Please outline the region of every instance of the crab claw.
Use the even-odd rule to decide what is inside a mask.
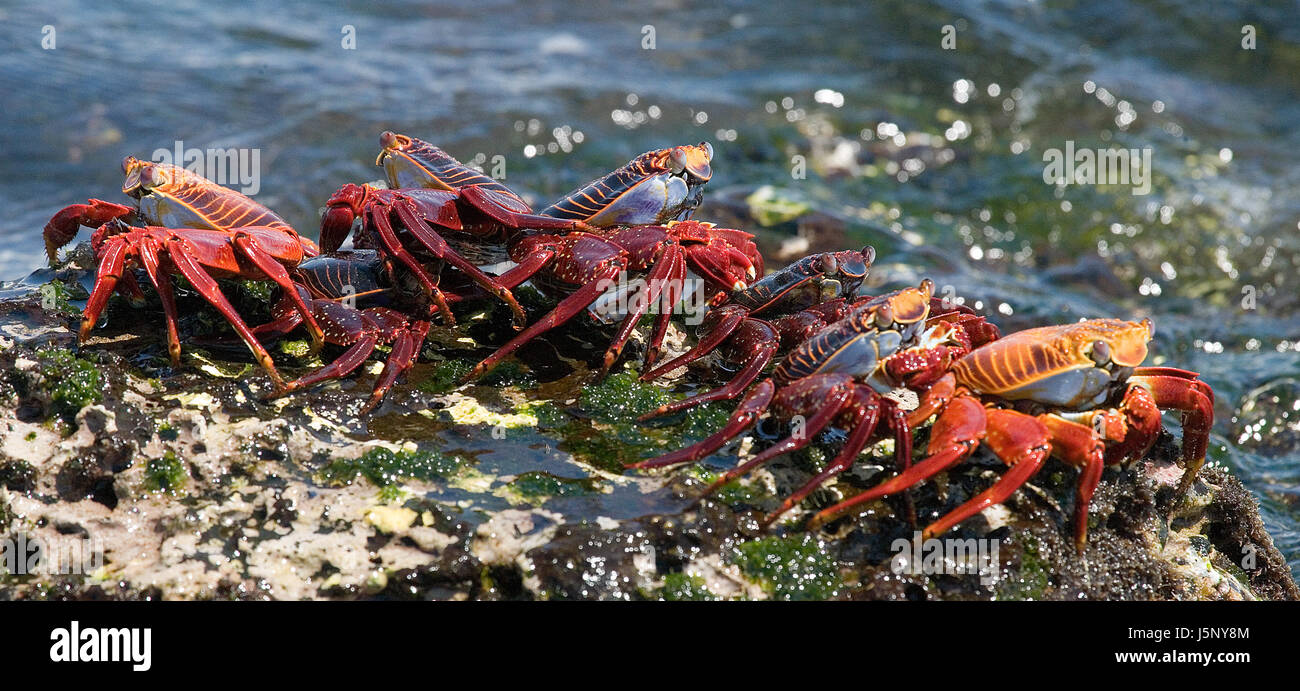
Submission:
[[[45,226],[43,232],[48,259],[52,268],[57,262],[57,250],[72,241],[81,226],[98,227],[114,219],[129,215],[134,211],[131,207],[91,198],[88,203],[71,205],[57,212]]]
[[[745,273],[750,280],[762,277],[765,273],[765,267],[762,256],[753,240],[753,235],[744,231],[722,228],[712,228],[710,232],[711,236],[724,241],[739,253],[739,257],[734,259],[735,265]]]
[[[327,252],[335,251],[343,244],[352,228],[353,222],[360,214],[366,194],[366,188],[353,184],[346,184],[330,197],[326,204],[326,210],[322,217],[319,246]]]

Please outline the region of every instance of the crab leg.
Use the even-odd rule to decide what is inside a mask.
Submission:
[[[667,302],[667,294],[673,292],[671,287],[665,292],[665,283],[670,281],[677,266],[684,266],[683,251],[679,245],[669,245],[664,254],[656,263],[648,275],[644,299],[637,299],[624,318],[616,335],[605,354],[601,375],[606,375],[617,359],[640,318],[649,310],[651,304],[660,303],[660,317],[670,313],[663,310],[663,303]],[[662,300],[661,293],[665,293]]]
[[[548,264],[557,253],[554,249],[542,248],[537,250],[516,266],[497,277],[497,282],[508,289],[513,289],[528,280]]]
[[[192,257],[193,249],[183,240],[174,236],[166,241],[167,253],[173,264],[178,270],[212,305],[218,309],[250,348],[259,362],[271,378],[274,390],[283,391],[285,384],[275,367],[272,359],[222,293],[216,281],[203,270]]]
[[[987,413],[983,406],[969,395],[955,398],[934,424],[927,450],[927,458],[873,489],[863,492],[818,513],[811,518],[808,524],[808,529],[815,529],[848,512],[854,507],[904,490],[950,468],[972,453],[986,435],[987,425]]]
[[[530,213],[515,211],[506,206],[505,201],[518,201],[492,189],[479,185],[458,188],[460,198],[499,223],[512,228],[526,228],[544,230],[599,232],[599,229],[581,220],[570,220]]]
[[[682,261],[675,263],[668,277],[668,289],[664,293],[660,306],[660,311],[657,317],[654,330],[648,344],[642,369],[651,367],[657,359],[670,322],[674,307],[681,299],[687,272],[687,263],[683,255]],[[682,248],[678,245],[673,245],[678,252],[684,254]]]
[[[145,298],[144,294],[135,278],[134,274],[130,272],[125,272],[120,276],[116,287],[116,291],[134,306],[143,306],[145,302]]]
[[[169,275],[159,267],[159,244],[155,239],[147,237],[140,242],[139,255],[142,263],[162,302],[167,327],[168,351],[173,368],[179,367],[181,350],[179,340],[177,323],[178,313]]]
[[[1037,417],[1049,430],[1052,453],[1066,463],[1079,468],[1080,474],[1076,491],[1075,522],[1075,537],[1077,550],[1082,553],[1086,546],[1089,508],[1093,494],[1100,481],[1105,464],[1105,444],[1093,427],[1064,419],[1055,415],[1041,415]]]
[[[1177,506],[1189,491],[1205,461],[1213,415],[1213,397],[1205,394],[1203,388],[1209,388],[1204,383],[1185,376],[1175,376],[1163,373],[1155,374],[1144,373],[1140,368],[1128,381],[1148,389],[1158,407],[1182,410],[1182,422],[1184,429],[1183,448],[1184,474],[1175,493],[1173,506]]]
[[[801,501],[827,480],[838,475],[851,467],[859,454],[865,449],[876,430],[882,408],[881,399],[873,390],[860,386],[855,388],[852,400],[848,403],[851,419],[847,426],[852,430],[842,450],[825,469],[783,501],[780,507],[765,518],[762,525],[769,525]]]
[[[123,273],[126,259],[130,253],[130,243],[126,236],[115,236],[105,242],[93,290],[87,301],[79,331],[79,342],[85,341],[93,329],[107,302]]]
[[[258,337],[266,337],[277,338],[282,337],[291,332],[302,323],[302,318],[300,314],[295,311],[291,311],[266,323],[252,329],[253,334]]]
[[[398,377],[410,369],[419,355],[420,351],[431,325],[428,321],[418,320],[408,328],[401,330],[394,341],[390,355],[369,399],[360,412],[365,415],[377,407]]]
[[[778,344],[773,341],[763,343],[753,355],[752,359],[726,384],[716,389],[685,399],[666,404],[640,417],[641,421],[675,412],[708,402],[720,400],[729,400],[741,394],[762,372],[771,361],[778,349]]]
[[[993,452],[1012,468],[990,487],[939,519],[923,530],[922,537],[928,539],[943,533],[988,507],[1006,500],[1040,469],[1052,449],[1048,427],[1035,417],[1009,410],[988,409],[988,429],[985,441]]]
[[[681,355],[647,372],[640,377],[641,381],[649,381],[704,357],[714,350],[733,333],[738,326],[745,320],[747,312],[741,309],[723,307],[721,315],[717,324],[708,330],[695,346]]]
[[[597,273],[581,288],[560,302],[552,311],[520,333],[496,351],[475,366],[465,380],[469,381],[480,377],[501,360],[512,353],[537,336],[566,322],[578,314],[599,297],[604,287],[602,283],[616,278],[626,267],[626,259],[609,262],[604,270]]]
[[[368,210],[373,225],[376,229],[385,248],[411,271],[434,302],[448,324],[455,324],[455,319],[443,295],[432,279],[420,264],[401,244],[389,221],[387,207]]]
[[[286,268],[263,248],[253,236],[243,231],[235,231],[232,238],[234,246],[260,270],[281,288],[284,293],[291,301],[301,315],[312,342],[311,353],[316,354],[324,346],[324,338],[322,330],[295,287]]]
[[[822,382],[809,379],[802,382],[801,389],[793,394],[799,397],[798,402],[811,405],[797,406],[798,410],[816,409],[815,413],[804,422],[802,433],[792,435],[775,444],[748,461],[728,471],[718,478],[705,490],[704,495],[709,495],[729,482],[776,457],[805,447],[839,415],[849,410],[854,400],[851,383],[839,382],[832,383],[830,387],[819,386]]]
[[[627,468],[647,469],[698,461],[708,456],[719,449],[734,437],[754,424],[770,403],[775,391],[775,385],[772,379],[765,379],[756,386],[740,403],[722,430],[695,444],[657,458],[626,465]]]
[[[327,380],[345,377],[353,371],[365,361],[374,350],[379,341],[377,334],[369,332],[359,335],[358,339],[338,358],[318,370],[286,384],[285,390],[279,394],[285,394],[298,390],[310,387]]]
[[[446,261],[462,271],[474,282],[508,305],[513,314],[516,328],[522,328],[527,320],[522,308],[508,289],[502,286],[452,249],[441,236],[430,230],[427,223],[422,219],[405,203],[398,201],[393,207],[406,229],[430,252],[436,257]]]

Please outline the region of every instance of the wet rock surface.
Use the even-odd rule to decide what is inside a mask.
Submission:
[[[622,471],[622,465],[702,437],[718,427],[729,409],[716,406],[651,427],[634,424],[635,416],[675,396],[688,377],[666,387],[641,384],[624,372],[595,385],[588,370],[601,353],[576,336],[590,325],[564,329],[534,345],[523,366],[503,367],[482,385],[455,388],[455,377],[486,351],[475,340],[493,340],[490,314],[460,330],[436,330],[424,358],[373,419],[356,419],[375,371],[282,400],[262,401],[269,380],[237,350],[186,345],[181,368],[170,368],[157,330],[136,328],[161,313],[115,301],[91,344],[74,353],[76,309],[34,286],[11,288],[0,301],[0,482],[0,531],[10,543],[44,544],[47,560],[36,572],[0,575],[0,599],[973,599],[1296,599],[1300,594],[1259,517],[1256,498],[1225,468],[1211,464],[1165,528],[1170,496],[1179,476],[1177,436],[1165,433],[1149,457],[1125,469],[1108,469],[1094,498],[1087,550],[1077,554],[1070,531],[1077,471],[1051,460],[1023,491],[945,535],[938,552],[915,539],[901,500],[886,500],[813,534],[799,528],[807,514],[877,481],[890,465],[888,449],[877,448],[837,483],[819,491],[771,531],[760,531],[759,520],[813,473],[843,439],[828,437],[811,452],[794,454],[698,503],[703,487],[735,458],[735,445],[695,466],[643,474]],[[910,492],[921,525],[987,487],[1004,468],[982,454]],[[288,374],[312,366],[277,351]],[[753,451],[767,442],[759,435],[740,444]],[[85,277],[63,269],[70,287]]]

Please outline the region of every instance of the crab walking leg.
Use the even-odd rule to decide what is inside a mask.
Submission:
[[[116,286],[116,291],[130,302],[133,306],[143,306],[145,303],[145,296],[132,273],[126,272],[121,275]]]
[[[388,359],[376,383],[370,398],[360,412],[364,415],[373,410],[380,404],[387,392],[396,381],[398,377],[407,372],[418,358],[424,341],[431,326],[430,321],[418,320],[409,327],[401,331],[395,339]]]
[[[842,450],[825,469],[783,501],[780,507],[765,518],[762,525],[767,526],[789,510],[829,479],[849,469],[875,433],[881,415],[882,403],[880,397],[868,387],[859,386],[854,389],[853,395],[847,405],[850,422],[846,425],[852,430]]]
[[[377,321],[368,313],[325,300],[313,300],[313,308],[317,310],[322,321],[326,324],[331,342],[349,347],[340,357],[315,371],[288,383],[282,392],[277,393],[274,397],[310,387],[328,380],[347,376],[367,359],[380,341],[381,328]],[[265,330],[274,333],[290,331],[300,323],[300,315],[294,311],[290,311],[280,318],[258,328],[253,331],[260,334]]]
[[[627,468],[648,469],[698,461],[708,456],[722,447],[729,441],[754,424],[770,403],[775,391],[775,383],[770,379],[765,379],[756,386],[740,403],[722,430],[693,445],[656,458],[626,465]]]
[[[652,268],[648,275],[644,295],[638,295],[629,309],[605,354],[601,374],[602,378],[611,369],[641,317],[649,311],[651,305],[659,302],[662,317],[662,302],[661,295],[664,291],[665,283],[669,281],[678,265],[684,266],[683,252],[680,246],[670,245]]]
[[[680,247],[675,245],[676,249],[683,254],[682,261],[675,263],[667,280],[667,285],[660,302],[660,312],[657,317],[654,330],[648,343],[642,368],[649,369],[658,358],[671,318],[674,308],[682,298],[687,272],[687,264],[684,251]]]
[[[86,340],[93,329],[116,285],[123,273],[126,259],[130,253],[127,236],[118,236],[108,240],[105,244],[104,256],[101,258],[93,291],[87,301],[79,331],[78,341],[82,342]]]
[[[328,380],[345,377],[363,363],[375,349],[379,340],[376,333],[364,333],[345,352],[333,361],[317,370],[300,378],[287,383],[285,390],[278,393],[276,397],[295,391],[307,388]]]
[[[601,229],[581,220],[564,219],[532,213],[525,213],[512,210],[505,205],[511,200],[502,197],[500,193],[482,186],[465,186],[458,190],[461,199],[499,223],[514,228],[527,228],[541,230],[555,230],[573,232],[588,232],[599,233]]]
[[[505,303],[511,309],[516,329],[521,329],[527,320],[523,310],[510,291],[502,286],[452,249],[441,236],[431,230],[425,221],[419,217],[410,207],[399,201],[393,206],[406,229],[430,252],[436,257],[449,263],[463,272],[474,282]]]
[[[1214,401],[1214,393],[1211,387],[1205,382],[1199,379],[1199,373],[1177,368],[1155,366],[1137,367],[1133,374],[1137,376],[1166,376],[1186,380],[1188,384],[1203,394],[1212,402]]]
[[[725,385],[717,389],[682,400],[669,403],[641,416],[639,420],[644,421],[705,403],[720,400],[729,400],[741,394],[762,372],[771,361],[778,349],[778,343],[769,342],[761,346],[750,361]]]
[[[272,338],[280,338],[292,332],[302,321],[301,315],[295,311],[291,311],[267,323],[253,328],[252,333],[259,338],[267,337]]]
[[[947,373],[931,385],[926,391],[922,397],[918,407],[907,416],[907,424],[913,428],[919,426],[936,413],[945,409],[957,394],[956,379],[951,373]]]
[[[567,322],[598,298],[605,288],[604,283],[615,279],[626,267],[626,259],[610,262],[605,269],[595,274],[589,282],[559,303],[552,311],[520,333],[496,351],[475,366],[464,381],[473,380],[483,375],[497,363],[537,336]]]
[[[382,243],[387,251],[397,258],[417,279],[436,305],[448,325],[455,324],[455,318],[441,291],[421,265],[401,244],[389,221],[387,208],[382,208],[369,210],[372,223],[378,233]]]
[[[1077,550],[1082,553],[1086,547],[1089,509],[1094,492],[1100,481],[1105,464],[1105,444],[1094,427],[1067,420],[1055,415],[1039,415],[1037,419],[1049,429],[1052,454],[1068,464],[1079,468],[1080,474],[1076,490],[1075,521],[1075,538]],[[1105,415],[1107,411],[1099,411],[1098,415]]]
[[[724,312],[716,325],[705,334],[693,348],[673,359],[647,372],[640,377],[640,381],[650,381],[678,368],[700,359],[711,353],[728,338],[745,319],[747,312],[737,309],[722,308]]]
[[[1010,470],[989,488],[964,503],[923,530],[922,537],[928,539],[941,534],[992,505],[1002,503],[1029,480],[1041,467],[1052,449],[1048,427],[1038,418],[1011,410],[991,409],[987,411],[988,426],[985,442],[996,456],[1011,466]]]
[[[808,523],[808,529],[816,529],[862,504],[897,493],[950,468],[971,454],[985,437],[987,429],[987,412],[979,402],[970,396],[956,397],[935,422],[932,430],[926,458],[893,478],[872,489],[854,496],[814,515]]]
[[[908,413],[898,407],[891,401],[888,405],[890,426],[895,432],[895,460],[901,472],[906,472],[912,465],[913,438],[912,429],[908,421]],[[904,489],[903,494],[903,504],[909,524],[914,530],[917,524],[917,518],[915,506],[910,489]]]
[[[253,236],[244,231],[234,231],[233,242],[235,247],[261,271],[281,288],[301,315],[312,342],[311,353],[315,354],[324,346],[324,336],[321,328],[295,287],[286,268],[263,248]]]
[[[815,381],[810,377],[800,383],[800,390],[794,393],[800,405],[790,407],[795,410],[816,410],[805,422],[801,429],[765,450],[750,460],[728,471],[714,481],[702,495],[708,496],[729,482],[776,457],[805,447],[839,415],[848,411],[854,399],[851,378],[845,377],[839,381]],[[788,387],[779,395],[790,396]]]
[[[1184,473],[1176,490],[1172,506],[1177,507],[1189,491],[1204,463],[1209,441],[1209,433],[1213,423],[1213,398],[1205,394],[1201,387],[1205,385],[1197,380],[1164,374],[1142,374],[1138,373],[1129,379],[1130,384],[1141,386],[1149,391],[1158,407],[1182,410]]]
[[[219,310],[248,346],[270,377],[275,391],[283,391],[285,383],[275,367],[271,357],[251,332],[221,291],[215,279],[210,276],[192,259],[193,249],[183,240],[174,236],[166,241],[167,254],[179,272],[215,307]]]
[[[171,363],[174,368],[179,368],[181,351],[177,325],[178,313],[169,275],[160,269],[159,258],[160,245],[154,238],[144,238],[140,244],[139,255],[148,276],[159,296],[163,306],[167,328],[168,350]]]
[[[556,256],[557,252],[550,248],[539,248],[516,266],[497,277],[497,282],[511,290],[528,280],[544,267]]]

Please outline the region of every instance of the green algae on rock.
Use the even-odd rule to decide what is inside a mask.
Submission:
[[[841,580],[836,560],[818,539],[808,533],[795,536],[762,538],[736,545],[731,559],[747,577],[759,584],[774,600],[817,600],[830,599],[837,595]]]
[[[894,573],[890,545],[913,530],[887,501],[815,535],[800,530],[800,519],[851,486],[875,483],[889,449],[876,447],[822,496],[816,493],[767,535],[756,524],[780,495],[805,481],[827,457],[822,445],[780,459],[698,505],[694,502],[722,456],[669,472],[625,473],[621,465],[683,445],[719,427],[731,404],[715,404],[645,427],[635,417],[684,394],[620,371],[599,383],[579,368],[559,385],[533,373],[448,391],[420,391],[419,377],[400,385],[393,411],[368,425],[348,415],[368,387],[327,387],[268,404],[257,402],[267,383],[259,370],[240,378],[209,376],[202,366],[237,372],[249,366],[243,353],[213,350],[176,371],[153,367],[162,339],[123,339],[120,320],[78,358],[56,344],[71,342],[69,318],[50,313],[43,342],[0,350],[0,365],[30,374],[45,361],[76,370],[80,359],[98,371],[100,397],[62,394],[72,413],[71,434],[22,409],[12,382],[0,425],[2,530],[57,541],[84,534],[108,547],[102,574],[0,577],[0,597],[327,599],[378,598],[429,599],[1284,599],[1298,596],[1284,561],[1264,531],[1250,494],[1222,468],[1207,467],[1162,545],[1162,501],[1177,475],[1175,439],[1166,433],[1149,458],[1124,470],[1108,469],[1094,499],[1092,534],[1084,560],[1075,554],[1068,528],[1076,471],[1055,462],[1011,501],[959,526],[952,538],[993,540],[999,545],[999,574],[992,585],[957,573]],[[997,466],[978,459],[914,490],[918,512],[940,512],[978,492],[998,475]],[[759,435],[741,443],[749,452],[767,442]]]

